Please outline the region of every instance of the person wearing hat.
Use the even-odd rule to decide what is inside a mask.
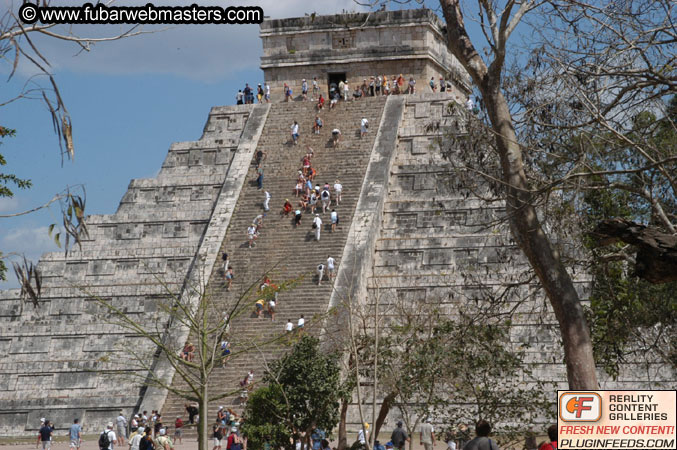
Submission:
[[[264,92],[261,84],[259,83],[257,87],[257,97],[258,103],[262,103],[262,102],[264,96]]]
[[[391,435],[391,440],[393,445],[395,449],[403,450],[407,441],[409,441],[409,438],[406,432],[402,427],[403,424],[401,420],[397,422],[397,427],[393,431]]]
[[[166,434],[166,428],[163,427],[159,429],[158,435],[155,441],[155,450],[173,450],[173,444],[170,438]]]
[[[50,425],[49,421],[43,418],[41,419],[42,425],[38,433],[37,438],[36,449],[42,443],[42,450],[49,450],[51,447],[52,431],[53,431]]]
[[[231,433],[228,437],[227,442],[227,450],[242,450],[243,446],[243,440],[239,435],[238,428],[234,425],[231,429]]]
[[[135,414],[130,422],[130,430],[132,434],[133,433],[136,432],[139,427],[139,415],[137,414]],[[131,434],[130,435],[129,437],[131,440]]]
[[[430,418],[426,418],[424,423],[421,425],[420,432],[420,441],[423,445],[425,450],[433,450],[435,442],[434,428],[430,422],[431,422]]]
[[[145,429],[144,427],[138,427],[138,428],[134,434],[130,435],[130,439],[128,444],[130,450],[140,450],[140,443],[143,437]]]
[[[100,434],[107,434],[109,445],[107,448],[108,450],[112,450],[114,449],[114,445],[118,443],[116,434],[113,430],[113,426],[114,426],[113,422],[108,422],[106,429]],[[104,450],[106,449],[102,449],[100,450]]]

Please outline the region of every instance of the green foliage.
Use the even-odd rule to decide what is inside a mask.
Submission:
[[[654,285],[640,279],[629,277],[622,262],[611,262],[594,266],[594,282],[590,302],[589,319],[591,326],[596,361],[603,366],[606,372],[615,378],[619,375],[619,366],[630,352],[648,355],[649,350],[661,356],[663,360],[677,368],[677,334],[675,330],[677,323],[677,303],[675,295],[677,291],[677,283]]]
[[[0,252],[0,279],[1,281],[5,281],[6,279],[6,272],[7,268],[3,260],[4,257],[2,252]]]
[[[277,383],[257,389],[249,397],[245,413],[246,419],[242,426],[242,433],[247,436],[249,444],[256,448],[263,448],[263,444],[267,442],[271,444],[273,448],[288,447],[292,439],[291,429],[287,425],[288,419],[287,415],[288,410],[284,401],[284,396],[281,388]]]
[[[22,179],[13,174],[7,174],[0,171],[0,198],[5,197],[13,197],[14,194],[10,187],[12,185],[20,189],[26,189],[32,186],[31,180]],[[15,130],[0,126],[0,138],[10,137],[14,137],[16,133]],[[3,255],[0,251],[0,280],[5,281],[7,268],[3,260]],[[7,163],[2,154],[0,154],[0,166],[5,166]]]
[[[478,321],[468,316],[461,315],[458,319],[444,320],[438,327],[435,335],[446,336],[444,367],[451,386],[448,390],[455,404],[467,404],[466,408],[458,407],[450,408],[442,402],[443,398],[437,401],[439,414],[447,425],[449,431],[458,429],[458,425],[473,423],[480,417],[494,424],[501,423],[497,431],[507,439],[524,433],[525,425],[532,423],[534,417],[551,416],[554,412],[551,403],[552,386],[533,377],[530,365],[523,363],[526,356],[525,347],[511,343],[512,324],[509,320],[492,323],[482,320]]]
[[[551,405],[552,387],[535,379],[532,375],[529,365],[524,363],[526,352],[523,346],[513,343],[511,337],[512,323],[508,320],[489,319],[483,306],[478,309],[470,305],[458,304],[453,317],[440,309],[437,301],[406,298],[388,308],[390,321],[380,334],[378,358],[380,388],[384,393],[397,392],[395,403],[410,433],[417,429],[417,425],[423,417],[432,417],[434,421],[445,424],[438,431],[439,436],[449,431],[457,431],[460,424],[474,423],[480,417],[502,426],[498,430],[505,438],[523,432],[526,424],[532,423],[534,416],[548,416],[554,411]],[[373,361],[373,336],[362,336],[359,345],[364,357],[362,377],[370,380]]]
[[[593,281],[588,318],[591,327],[596,361],[614,378],[619,375],[619,367],[629,353],[657,355],[665,362],[677,368],[677,339],[675,331],[677,324],[677,283],[655,285],[632,276],[632,264],[622,255],[632,255],[635,251],[621,242],[598,249],[593,239],[587,238],[583,241],[592,252],[592,260],[590,266]],[[593,229],[602,219],[619,217],[661,228],[661,222],[654,217],[651,206],[627,190],[604,189],[590,191],[584,196],[582,216],[584,228]],[[673,96],[667,106],[667,115],[658,120],[652,112],[641,112],[634,117],[632,130],[628,135],[630,139],[647,143],[654,149],[656,158],[666,158],[677,155],[677,134],[670,119],[677,120],[677,96]],[[628,184],[642,188],[651,188],[658,196],[665,211],[674,216],[677,212],[677,205],[668,185],[655,169],[641,178],[637,175],[629,175],[624,179]]]
[[[339,401],[344,394],[340,381],[340,371],[337,353],[328,354],[320,349],[318,339],[305,334],[294,346],[290,352],[274,362],[264,376],[264,381],[268,386],[257,389],[248,401],[244,416],[243,432],[255,448],[261,447],[266,441],[275,447],[292,448],[292,440],[298,440],[301,432],[310,430],[313,423],[328,432],[337,425],[339,417]]]
[[[0,172],[0,197],[13,197],[13,192],[8,185],[13,185],[21,189],[31,188],[32,184],[31,181],[22,179],[13,174],[7,174]],[[11,137],[15,137],[15,130],[6,128],[0,126],[0,138]],[[7,163],[2,154],[0,154],[0,166],[5,166]]]

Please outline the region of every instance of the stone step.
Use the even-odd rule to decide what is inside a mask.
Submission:
[[[314,315],[322,316],[326,311],[332,288],[327,279],[318,287],[315,272],[316,265],[325,261],[328,255],[333,256],[339,264],[371,152],[386,98],[377,98],[358,103],[340,104],[337,109],[319,113],[325,123],[320,135],[315,135],[310,129],[316,113],[312,103],[272,104],[258,147],[267,152],[264,168],[263,188],[272,195],[269,211],[254,248],[248,249],[246,230],[253,219],[262,212],[263,192],[258,190],[255,182],[257,175],[253,165],[249,170],[221,249],[228,252],[235,274],[232,291],[225,290],[220,264],[218,262],[210,277],[209,288],[219,304],[225,305],[237,298],[241,291],[261,278],[265,271],[280,260],[284,262],[274,270],[281,273],[283,278],[304,277],[293,290],[279,293],[275,323],[265,313],[260,320],[253,313],[253,306],[231,322],[231,348],[234,353],[249,341],[269,339],[284,335],[284,328],[287,318],[295,323],[300,315],[304,314],[309,332],[314,333],[311,320]],[[298,201],[294,195],[297,173],[301,166],[301,159],[306,151],[307,144],[316,150],[311,164],[317,171],[316,184],[330,183],[333,195],[333,182],[338,176],[344,188],[341,205],[335,206],[340,218],[340,229],[333,233],[329,232],[329,213],[320,214],[324,222],[320,242],[315,241],[311,227],[310,213],[304,213],[301,226],[295,229],[292,224],[293,218],[279,216],[283,200],[288,197],[293,204]],[[223,372],[217,371],[214,383],[228,390],[239,387],[238,383],[249,369],[254,369],[258,380],[262,374],[260,354],[256,352],[231,359]],[[170,393],[164,407],[165,414],[183,415],[183,400]],[[302,134],[297,146],[289,145],[290,126],[294,119],[298,120]],[[286,351],[288,346],[272,344],[261,350],[268,360]],[[215,404],[210,404],[210,421],[219,405],[237,406],[238,395],[234,394]],[[359,138],[359,120],[366,115],[372,127],[364,138]],[[331,129],[336,127],[343,131],[340,147],[334,149],[331,143]]]

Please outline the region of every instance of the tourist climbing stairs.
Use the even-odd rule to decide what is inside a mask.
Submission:
[[[239,382],[253,369],[255,383],[261,381],[265,365],[275,360],[290,347],[284,328],[289,318],[295,327],[299,318],[303,314],[306,321],[305,332],[318,334],[320,321],[325,319],[333,285],[325,278],[319,287],[317,283],[316,267],[330,256],[336,260],[337,268],[344,263],[341,258],[381,118],[386,98],[379,97],[341,103],[334,109],[317,112],[314,102],[273,103],[256,150],[265,151],[263,190],[258,189],[256,168],[253,160],[246,178],[220,252],[227,252],[235,275],[231,290],[227,292],[220,255],[210,277],[208,290],[224,314],[251,285],[256,290],[266,273],[277,286],[293,280],[294,287],[278,293],[275,322],[265,311],[258,319],[254,312],[255,296],[246,298],[248,304],[245,313],[231,319],[229,338],[233,355],[224,368],[217,368],[210,379],[209,387],[212,393],[233,392],[224,399],[210,404],[208,423],[214,423],[219,405],[242,413]],[[294,192],[297,177],[309,145],[314,151],[312,166],[318,172],[313,183],[322,186],[327,182],[331,186],[332,206],[339,213],[340,223],[335,233],[331,232],[330,210],[323,214],[320,201],[318,210],[323,222],[320,242],[315,241],[311,213],[304,211],[300,227],[294,227],[293,211],[287,217],[280,214],[286,198],[297,209],[299,199]],[[263,214],[264,191],[271,193],[270,207],[254,247],[248,248],[247,230],[256,216]],[[183,400],[170,392],[162,412],[166,422],[171,424],[178,415],[187,418]],[[343,186],[342,200],[339,206],[335,205],[333,184],[338,178]],[[291,128],[294,120],[298,121],[300,130],[298,145],[292,145]],[[333,148],[331,131],[335,128],[342,130],[341,142],[338,148]],[[360,121],[365,116],[371,124],[366,137],[360,138]],[[319,134],[314,134],[312,128],[316,114],[322,118],[324,125]],[[186,429],[186,435],[195,435],[193,429]],[[184,385],[176,376],[173,383]]]

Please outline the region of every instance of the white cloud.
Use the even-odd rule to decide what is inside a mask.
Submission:
[[[258,25],[178,25],[157,33],[93,45],[91,51],[85,53],[75,44],[41,36],[32,38],[55,70],[66,70],[80,73],[121,74],[170,74],[190,79],[211,82],[229,78],[239,71],[257,68],[262,49]],[[309,2],[305,0],[257,0],[249,1],[239,0],[242,5],[261,6],[267,16],[274,18],[295,17],[314,12],[321,14],[338,13],[344,10],[356,10],[361,8],[352,0]],[[108,36],[117,34],[126,29],[116,25],[104,26],[90,26],[78,25],[72,27],[73,33],[82,36]],[[155,5],[184,5],[187,3],[174,0],[156,0]],[[7,0],[0,0],[0,4],[17,10],[22,2]],[[146,4],[146,0],[115,2],[118,5]],[[27,68],[31,64],[25,61],[20,74],[30,74],[34,69]],[[222,1],[200,2],[204,5],[223,5]],[[144,30],[156,30],[164,27],[158,26],[144,26]]]
[[[0,247],[4,253],[11,253],[40,255],[45,252],[60,250],[48,233],[48,226],[42,226],[34,228],[14,228],[10,229],[4,234],[0,240]]]
[[[11,262],[13,261],[18,262],[22,260],[23,256],[28,260],[36,264],[42,255],[47,252],[62,251],[48,235],[48,227],[44,226],[32,228],[12,228],[6,231],[3,229],[0,233],[0,250],[6,258],[5,263],[8,269],[6,276],[8,281],[0,282],[0,290],[16,288],[20,287],[13,272]]]
[[[3,196],[0,200],[0,213],[11,213],[16,212],[19,206],[19,200],[15,197],[8,198]]]

